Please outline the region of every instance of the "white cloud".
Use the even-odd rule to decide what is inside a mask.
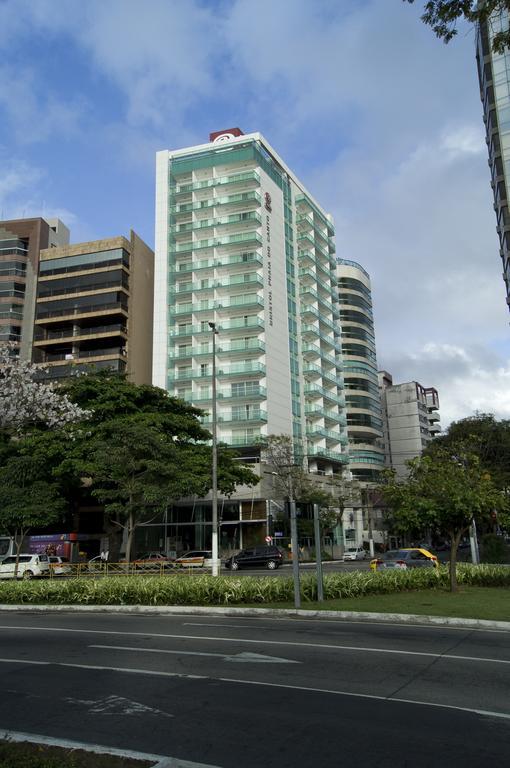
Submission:
[[[441,343],[429,342],[416,352],[400,355],[395,351],[390,361],[390,372],[399,372],[398,380],[394,375],[394,382],[416,380],[423,385],[436,387],[439,393],[441,422],[444,429],[451,421],[460,419],[478,412],[493,413],[498,418],[510,418],[510,356],[504,357],[485,348],[473,345],[464,347]]]

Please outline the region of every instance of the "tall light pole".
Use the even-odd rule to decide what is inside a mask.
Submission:
[[[218,333],[215,322],[208,323],[213,335],[212,348],[212,576],[219,576],[218,555],[218,495],[217,472],[217,406],[216,383],[216,336]]]

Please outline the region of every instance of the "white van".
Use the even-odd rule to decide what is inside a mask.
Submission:
[[[22,579],[28,579],[44,577],[49,575],[49,564],[47,555],[39,554],[20,554],[19,559],[17,578]],[[15,573],[16,555],[11,555],[3,559],[0,565],[0,579],[11,579],[15,578]]]

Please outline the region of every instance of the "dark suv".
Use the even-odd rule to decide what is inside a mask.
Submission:
[[[277,546],[259,546],[252,548],[243,550],[227,559],[224,564],[227,569],[236,570],[240,568],[244,568],[265,567],[269,569],[275,569],[281,566],[283,559],[282,551]]]

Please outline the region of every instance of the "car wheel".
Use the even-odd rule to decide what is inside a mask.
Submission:
[[[275,561],[271,560],[267,562],[267,568],[272,570],[277,568],[277,564]]]
[[[234,561],[232,561],[231,566],[230,566],[232,570],[237,570],[239,569],[239,565],[238,562]]]
[[[23,580],[29,580],[33,578],[34,576],[33,572],[29,570],[26,570],[23,575]]]

